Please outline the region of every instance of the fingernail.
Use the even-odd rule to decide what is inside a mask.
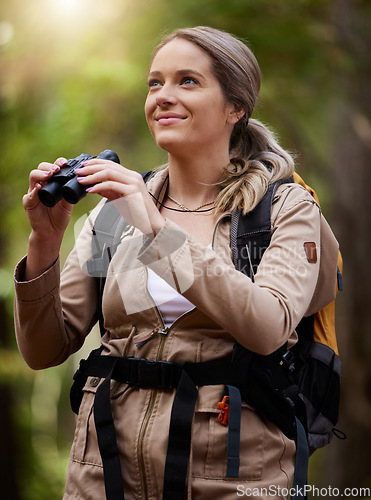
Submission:
[[[51,174],[53,172],[51,171],[47,171],[43,173],[45,174],[43,175],[47,176]]]
[[[79,168],[76,168],[75,170],[74,168],[74,172],[78,173],[83,169]]]
[[[59,170],[60,167],[58,166],[54,166],[52,167],[52,171],[56,172],[55,171]]]
[[[84,177],[77,177],[77,179],[76,177],[77,181],[80,181],[86,178]]]
[[[86,189],[86,192],[89,192],[94,188],[90,187]]]

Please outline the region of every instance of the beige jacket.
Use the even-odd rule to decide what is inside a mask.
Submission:
[[[337,243],[313,198],[301,186],[289,184],[278,187],[272,206],[272,241],[264,255],[255,278],[255,283],[234,268],[229,245],[230,215],[224,214],[216,224],[211,249],[200,245],[195,239],[169,220],[155,238],[143,245],[144,236],[136,228],[126,231],[111,263],[104,291],[103,306],[106,333],[102,339],[105,355],[142,357],[155,360],[200,362],[217,359],[229,359],[235,339],[250,350],[263,354],[270,353],[287,341],[295,342],[295,328],[302,316],[310,314],[333,300],[335,293]],[[60,364],[80,348],[97,319],[97,289],[95,280],[85,273],[85,263],[91,252],[91,230],[102,201],[88,218],[60,277],[59,262],[37,279],[27,282],[22,281],[25,259],[18,264],[15,274],[15,323],[17,340],[21,354],[32,368],[41,369]],[[238,479],[226,478],[227,428],[218,422],[218,406],[223,390],[222,386],[200,387],[193,426],[193,435],[188,486],[189,498],[235,499],[240,488],[287,488],[290,484],[294,467],[295,445],[272,424],[262,419],[243,402],[241,427],[240,475]],[[163,476],[173,392],[124,386],[112,381],[111,402],[120,453],[126,500],[161,499]],[[92,412],[96,384],[89,378],[86,384],[78,418],[67,478],[65,499],[103,499],[104,495],[103,475]],[[147,289],[147,265],[181,293],[196,307],[175,321],[166,334],[155,333],[139,348],[135,343],[165,325]],[[167,172],[161,172],[148,182],[148,189],[156,195]],[[318,260],[309,262],[304,246],[305,242],[315,242]]]

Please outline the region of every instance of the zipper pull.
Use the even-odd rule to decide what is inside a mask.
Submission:
[[[168,326],[163,328],[156,328],[150,332],[144,333],[142,333],[134,337],[134,341],[136,349],[137,348],[139,348],[146,344],[149,341],[158,333],[165,335],[167,335],[167,334],[169,330]]]
[[[229,419],[229,409],[230,411],[229,396],[225,395],[222,400],[218,404],[218,408],[220,408],[220,412],[218,416],[218,421],[223,425],[228,425]]]

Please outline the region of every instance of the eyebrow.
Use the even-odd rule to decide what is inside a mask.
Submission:
[[[176,71],[176,75],[179,76],[187,76],[191,74],[197,76],[198,78],[205,79],[205,78],[201,73],[196,70],[190,68],[188,69],[184,69]],[[149,72],[148,77],[158,77],[162,76],[162,72],[157,70]]]

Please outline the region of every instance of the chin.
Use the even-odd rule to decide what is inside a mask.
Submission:
[[[161,148],[171,154],[181,153],[182,151],[189,150],[192,146],[187,143],[186,143],[178,138],[165,137],[159,138],[160,137],[156,138],[156,142],[160,148]]]

